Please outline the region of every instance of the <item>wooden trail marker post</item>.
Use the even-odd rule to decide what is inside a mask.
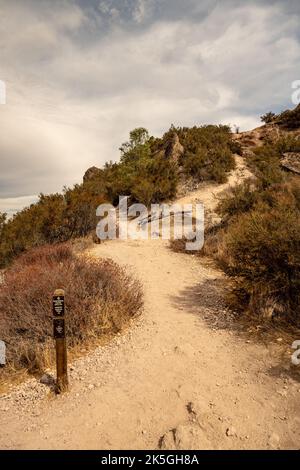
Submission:
[[[58,289],[54,292],[53,299],[53,324],[54,338],[56,342],[56,367],[57,371],[56,392],[59,393],[66,391],[68,388],[67,359],[67,353],[65,333],[65,311],[64,294],[64,290]]]

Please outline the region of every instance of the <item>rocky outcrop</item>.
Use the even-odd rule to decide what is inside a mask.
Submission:
[[[184,152],[184,148],[181,144],[178,137],[177,133],[174,133],[172,137],[168,143],[165,149],[165,154],[168,159],[172,160],[177,163],[179,159],[183,154]]]
[[[83,177],[83,181],[84,183],[89,181],[95,179],[96,177],[101,175],[101,170],[98,168],[94,166],[92,167],[90,167],[85,173]]]
[[[292,152],[283,154],[283,158],[281,162],[282,167],[297,174],[300,174],[300,153],[294,153]]]
[[[162,143],[154,154],[156,156],[160,156],[175,162],[176,163],[177,163],[184,152],[184,148],[180,142],[179,138],[176,132],[175,131],[172,135],[165,138]]]

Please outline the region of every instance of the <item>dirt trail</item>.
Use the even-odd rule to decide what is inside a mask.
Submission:
[[[39,396],[42,385],[33,380],[21,394],[0,399],[0,417],[1,425],[0,448],[26,449],[30,448],[43,449],[112,449],[189,448],[204,449],[299,448],[300,436],[300,419],[299,412],[300,386],[276,360],[270,348],[243,337],[229,328],[221,328],[219,322],[215,322],[217,311],[219,319],[226,317],[219,286],[222,282],[223,274],[195,257],[172,252],[165,241],[120,241],[116,240],[99,245],[92,250],[93,256],[111,257],[120,264],[127,265],[143,283],[145,294],[145,310],[140,319],[125,333],[117,338],[109,345],[98,349],[75,363],[71,372],[71,391],[66,395],[50,399],[40,398],[32,400],[32,394]],[[203,200],[211,210],[215,204],[213,194],[226,188],[207,185],[180,201]],[[232,184],[248,174],[239,158],[237,169],[229,179]]]

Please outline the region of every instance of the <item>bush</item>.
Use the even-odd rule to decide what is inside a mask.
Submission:
[[[184,153],[180,162],[183,166],[184,174],[188,177],[192,176],[199,181],[210,180],[222,183],[226,181],[228,172],[235,167],[235,161],[232,153],[240,153],[242,148],[232,140],[232,134],[228,126],[221,126],[207,125],[207,126],[188,128],[181,128],[175,129],[184,148]]]
[[[220,201],[217,208],[218,213],[225,219],[235,217],[252,209],[258,199],[258,196],[255,182],[250,179],[241,184],[231,188],[223,197]]]
[[[237,221],[230,226],[225,236],[225,244],[227,249],[226,272],[231,276],[238,276],[236,293],[240,302],[241,297],[246,300],[250,311],[257,315],[279,316],[299,324],[300,317],[299,313],[300,303],[300,210],[295,206],[290,206],[283,201],[271,209],[268,204],[261,204],[249,213],[245,214]],[[267,313],[264,307],[268,306]]]
[[[284,183],[274,183],[265,187],[259,179],[254,182],[248,181],[241,185],[232,189],[230,193],[221,200],[218,210],[223,219],[223,225],[217,234],[218,243],[214,245],[213,253],[215,258],[228,275],[234,279],[235,286],[233,299],[235,306],[260,316],[278,317],[299,324],[300,290],[300,182],[298,177],[288,177]],[[206,244],[213,245],[212,241],[208,238]]]
[[[291,110],[287,110],[282,113],[276,118],[276,122],[280,125],[289,130],[296,129],[300,127],[300,105],[298,105],[295,109]]]
[[[75,256],[69,245],[62,244],[55,246],[46,246],[32,250],[18,258],[5,273],[5,283],[0,286],[0,309],[2,313],[0,321],[1,339],[7,343],[8,368],[19,370],[24,368],[31,372],[36,372],[53,363],[53,342],[51,300],[55,288],[64,288],[66,293],[66,321],[68,346],[72,349],[81,344],[90,342],[104,335],[117,333],[130,319],[138,314],[142,306],[142,293],[140,284],[125,272],[125,270],[109,260]]]
[[[14,215],[14,217],[6,221],[1,224],[1,213],[0,216],[0,229],[1,233],[0,244],[0,268],[6,266],[17,256],[27,250],[44,244],[64,242],[70,239],[86,236],[92,229],[96,227],[96,207],[105,200],[103,195],[95,193],[84,184],[82,185],[75,185],[73,189],[65,189],[64,194],[54,194],[46,196],[41,194],[38,202],[23,210]]]
[[[269,112],[261,116],[261,121],[267,124],[272,122],[272,120],[273,122],[276,116],[275,113],[271,112]]]

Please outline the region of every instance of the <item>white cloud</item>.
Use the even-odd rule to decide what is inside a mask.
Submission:
[[[93,15],[71,2],[4,2],[0,0],[0,12],[5,18],[0,27],[0,46],[2,50],[0,78],[7,82],[7,105],[0,107],[0,152],[1,158],[0,199],[62,190],[62,186],[81,181],[84,171],[91,165],[102,165],[105,161],[118,158],[118,147],[132,128],[141,125],[148,127],[151,133],[158,135],[172,123],[176,125],[191,125],[211,122],[236,124],[245,129],[259,125],[258,114],[275,106],[286,106],[291,92],[291,82],[297,79],[300,50],[298,34],[299,17],[286,13],[283,6],[240,2],[230,3],[220,3],[197,21],[192,16],[168,21],[157,18],[143,27],[143,23],[149,18],[155,3],[136,0],[131,13],[138,29],[130,29],[117,2],[99,2],[98,15],[107,14],[116,19],[108,29]]]
[[[3,212],[7,213],[8,218],[9,218],[15,214],[20,208],[27,207],[34,203],[38,201],[38,196],[36,195],[30,195],[30,196],[11,198],[4,198],[0,199],[0,213]]]
[[[151,0],[137,0],[133,10],[133,14],[132,15],[135,22],[139,23],[139,24],[144,22],[146,18],[150,15],[152,8],[153,5]]]

